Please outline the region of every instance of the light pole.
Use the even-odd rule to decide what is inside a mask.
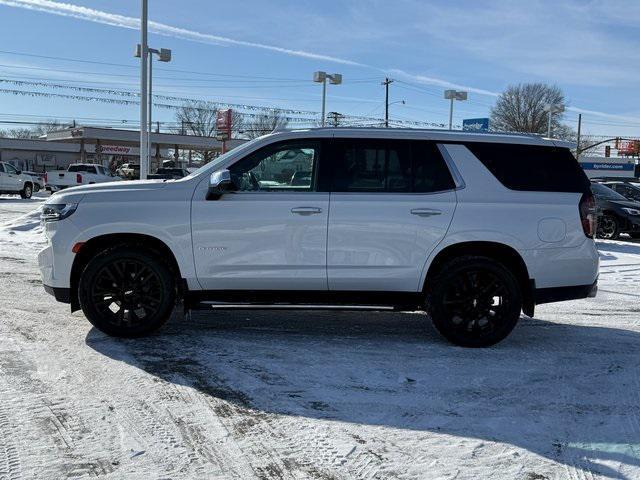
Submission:
[[[148,151],[147,115],[147,47],[148,7],[148,0],[142,0],[141,23],[141,31],[140,56],[141,60],[140,81],[140,179],[146,179],[148,171]]]
[[[444,98],[450,100],[449,125],[449,130],[452,130],[453,122],[453,112],[454,100],[463,101],[467,100],[469,94],[465,91],[447,90],[444,93]]]
[[[545,107],[545,111],[549,112],[548,113],[548,126],[547,137],[551,139],[552,129],[552,114],[555,113],[561,113],[564,111],[564,107],[561,105],[547,104]]]
[[[141,154],[140,175],[141,179],[146,178],[149,171],[149,159],[151,155],[151,147],[152,119],[152,73],[153,55],[156,54],[160,62],[170,62],[172,57],[172,53],[170,49],[166,49],[162,48],[158,50],[147,46],[146,50],[148,57],[148,89],[146,102],[141,96],[141,104],[146,103],[147,108],[145,115],[147,119],[147,123],[141,125]],[[144,129],[146,134],[145,153],[143,155],[142,140],[142,130]],[[142,57],[142,48],[139,43],[136,48],[135,57]],[[144,171],[142,159],[144,155]]]
[[[313,78],[314,82],[323,84],[322,91],[322,113],[321,126],[324,127],[326,122],[325,116],[326,102],[326,84],[327,78],[332,85],[338,85],[342,83],[342,74],[335,73],[333,74],[328,74],[323,71],[316,71]]]

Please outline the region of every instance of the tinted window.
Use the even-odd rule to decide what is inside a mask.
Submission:
[[[0,172],[4,172],[5,171],[4,168],[4,166],[1,162],[0,165]]]
[[[332,157],[332,175],[331,190],[338,192],[430,192],[444,190],[453,188],[453,181],[436,145],[432,142],[405,140],[338,139],[333,142]]]
[[[589,190],[589,181],[576,160],[568,149],[552,147],[515,144],[477,143],[468,143],[467,147],[504,186],[513,190],[530,191],[563,192],[574,192],[583,193]]]
[[[96,173],[96,169],[94,166],[86,165],[71,165],[67,168],[69,172],[79,172]]]
[[[596,197],[609,200],[626,200],[626,198],[608,187],[601,184],[593,183],[591,187],[592,192]]]
[[[313,176],[318,160],[320,152],[320,142],[315,140],[298,140],[300,141],[282,142],[270,145],[250,154],[230,167],[233,182],[239,191],[308,191],[313,190]]]
[[[17,174],[17,170],[13,165],[9,164],[5,164],[5,171],[10,174]]]

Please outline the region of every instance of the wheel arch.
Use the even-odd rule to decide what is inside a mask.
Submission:
[[[139,246],[155,254],[164,261],[165,261],[176,277],[181,294],[184,287],[184,283],[179,264],[174,253],[168,245],[160,239],[151,235],[136,233],[110,233],[94,237],[82,243],[81,248],[75,256],[71,269],[70,278],[70,292],[71,296],[70,300],[72,312],[80,309],[78,297],[78,289],[80,277],[85,267],[94,256],[100,252],[113,248],[121,246]]]
[[[504,265],[516,276],[523,298],[523,312],[530,317],[534,316],[535,302],[535,281],[529,277],[528,269],[522,256],[512,247],[503,243],[488,241],[469,241],[449,245],[438,252],[429,265],[423,286],[423,292],[429,288],[429,281],[436,277],[449,260],[465,255],[472,255],[488,257]]]

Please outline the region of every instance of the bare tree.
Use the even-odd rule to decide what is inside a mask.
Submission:
[[[548,112],[544,109],[548,105],[561,106],[563,110],[567,106],[564,95],[560,87],[539,83],[510,85],[500,96],[491,111],[491,125],[493,130],[511,132],[546,134],[548,127]],[[575,137],[575,131],[560,122],[564,114],[560,113],[552,113],[551,120],[551,126],[555,136],[559,138],[569,139]]]
[[[17,128],[5,130],[0,130],[0,137],[24,139],[35,139],[53,131],[58,130],[65,127],[62,123],[55,119],[51,119],[44,122],[40,123],[30,128]]]
[[[180,133],[199,136],[212,137],[216,137],[216,121],[218,108],[202,101],[191,101],[183,104],[176,112],[176,119],[179,125],[175,130]],[[242,115],[232,111],[232,123],[231,127],[232,131],[237,131],[242,129],[243,121]],[[197,151],[198,156],[201,156],[203,163],[208,163],[212,158],[212,151]]]
[[[276,110],[272,110],[258,115],[245,122],[243,133],[247,138],[252,139],[265,135],[279,129],[285,128],[288,123],[287,119],[283,116],[281,111]]]

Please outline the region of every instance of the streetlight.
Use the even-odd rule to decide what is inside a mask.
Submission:
[[[544,110],[548,112],[548,128],[547,137],[551,139],[552,127],[552,114],[555,113],[561,113],[564,111],[564,107],[561,105],[547,104],[544,108]]]
[[[328,74],[323,71],[316,71],[313,78],[314,82],[323,84],[322,97],[322,115],[321,126],[324,127],[325,125],[325,118],[326,96],[326,84],[327,78],[332,85],[338,85],[342,83],[342,74],[335,73],[333,74]]]
[[[141,32],[140,55],[138,55],[141,59],[140,82],[140,179],[146,179],[148,170],[148,133],[146,128],[147,120],[147,55],[148,7],[148,0],[141,0]]]
[[[148,57],[148,77],[147,108],[147,114],[148,118],[147,123],[144,127],[146,131],[146,149],[144,171],[142,161],[141,160],[140,173],[141,179],[146,178],[149,170],[149,158],[151,155],[151,141],[150,141],[152,130],[152,73],[153,55],[156,54],[160,62],[170,62],[172,57],[172,53],[170,49],[166,49],[162,48],[158,50],[147,46],[146,50]],[[142,58],[142,47],[139,43],[136,48],[135,57]],[[144,104],[145,100],[141,98],[141,102]],[[141,144],[141,159],[143,149]],[[141,124],[141,132],[143,128],[143,123]]]
[[[465,91],[447,90],[444,93],[444,98],[450,100],[449,126],[449,130],[452,130],[454,100],[463,101],[467,100],[469,94]]]

